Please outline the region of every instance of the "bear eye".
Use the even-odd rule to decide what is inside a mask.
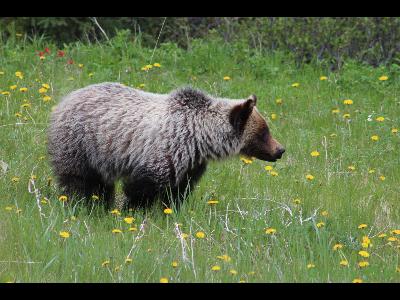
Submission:
[[[268,132],[267,131],[263,131],[263,133],[261,135],[261,139],[264,143],[265,142],[268,140]]]
[[[265,128],[262,133],[261,139],[262,137],[263,142],[267,142],[269,138],[269,132],[268,128]]]

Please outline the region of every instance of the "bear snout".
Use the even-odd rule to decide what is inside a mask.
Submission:
[[[285,151],[285,148],[284,148],[281,146],[276,149],[275,157],[278,159],[280,159]]]

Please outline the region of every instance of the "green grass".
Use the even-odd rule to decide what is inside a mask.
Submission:
[[[0,95],[0,163],[6,170],[0,171],[0,282],[158,282],[164,276],[171,282],[350,282],[357,277],[367,282],[399,282],[399,240],[390,243],[386,238],[397,235],[390,231],[400,228],[399,189],[399,134],[392,133],[391,129],[400,127],[399,71],[395,68],[372,68],[348,61],[339,73],[331,73],[316,65],[307,65],[298,70],[283,53],[261,54],[241,44],[225,44],[217,40],[195,41],[187,52],[172,44],[164,44],[155,50],[142,48],[138,40],[130,40],[120,33],[110,44],[85,45],[80,43],[65,46],[65,57],[57,57],[55,47],[40,40],[8,41],[0,49],[0,92],[9,91],[10,95]],[[134,87],[145,84],[144,90],[165,93],[177,87],[189,84],[221,97],[244,98],[253,93],[258,96],[258,108],[267,119],[273,136],[287,148],[283,159],[275,163],[256,161],[246,165],[237,157],[209,164],[208,170],[191,196],[178,211],[166,216],[160,203],[147,211],[129,211],[117,216],[97,208],[91,209],[75,203],[66,206],[57,199],[61,193],[52,177],[46,150],[46,132],[51,108],[68,92],[86,85],[105,81],[118,81]],[[362,236],[369,236],[372,244],[367,250],[371,257],[363,259],[359,254]],[[53,99],[45,103],[38,90],[44,82],[51,86],[46,94]],[[34,51],[42,50],[47,46],[51,51],[42,62]],[[154,62],[161,62],[161,67],[141,72],[141,67]],[[38,194],[28,188],[30,175],[35,175],[34,183]],[[263,168],[271,164],[279,176],[272,176]],[[181,241],[175,231],[176,223],[187,238]],[[134,225],[128,225],[122,219],[127,216],[135,217]],[[59,236],[59,231],[68,231],[72,235],[65,240]],[[356,264],[364,259],[371,265],[362,269]],[[276,234],[266,235],[265,228],[276,228]],[[201,230],[207,235],[203,240],[194,235]],[[344,247],[336,252],[331,248],[338,242]],[[343,99],[353,99],[354,105],[343,105]],[[212,198],[220,202],[214,206],[206,204]],[[342,259],[348,259],[348,267],[339,266]],[[15,76],[15,71],[23,71],[23,80]],[[316,177],[311,182],[305,179],[307,173]],[[217,257],[225,254],[232,258],[225,261]],[[317,149],[321,156],[313,157],[309,154]],[[125,259],[129,253],[133,263],[126,264]],[[388,81],[377,80],[382,75],[388,75]],[[220,265],[220,271],[211,271],[213,265]],[[373,143],[371,135],[377,135],[381,138]],[[364,229],[357,229],[362,222],[369,226]],[[32,106],[23,109],[24,99]],[[121,229],[123,233],[113,234],[112,229]],[[386,119],[382,122],[375,121],[378,115]],[[343,119],[343,113],[350,113],[350,119]],[[27,93],[20,92],[20,87],[28,87]],[[329,78],[325,82],[319,79],[323,74]],[[338,115],[331,112],[334,108],[340,108]],[[175,269],[170,265],[173,261],[179,262]],[[231,81],[224,81],[223,76],[231,76]],[[354,171],[347,170],[349,165],[356,166]],[[136,227],[137,231],[127,231],[130,226]],[[277,119],[271,120],[271,113],[277,114]],[[283,99],[281,105],[275,104],[278,98]],[[65,64],[70,57],[75,64]],[[291,87],[294,82],[300,83],[300,87]],[[18,88],[10,91],[9,87],[15,84]],[[296,198],[301,199],[301,204],[293,203]],[[379,233],[386,233],[387,237],[379,238]],[[325,226],[317,227],[318,222],[324,222]],[[306,268],[311,262],[316,268]],[[237,271],[236,276],[229,272],[233,269]],[[109,265],[101,266],[108,259]]]

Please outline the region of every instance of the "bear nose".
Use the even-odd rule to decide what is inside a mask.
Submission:
[[[276,152],[276,154],[280,159],[285,151],[285,149],[283,147],[279,147]]]

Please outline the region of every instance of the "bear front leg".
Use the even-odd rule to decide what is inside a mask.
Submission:
[[[133,180],[125,180],[123,184],[123,191],[127,198],[127,202],[124,204],[125,209],[130,208],[146,208],[152,206],[157,198],[159,194],[159,190],[156,183],[150,179],[144,178],[145,179]]]
[[[79,176],[67,174],[63,174],[58,176],[59,185],[67,196],[71,197],[74,196],[85,197],[87,201],[99,201],[97,200],[93,200],[92,197],[94,194],[100,198],[99,200],[104,202],[104,208],[108,210],[113,203],[115,192],[115,188],[113,183],[106,183],[102,180],[100,176]]]

